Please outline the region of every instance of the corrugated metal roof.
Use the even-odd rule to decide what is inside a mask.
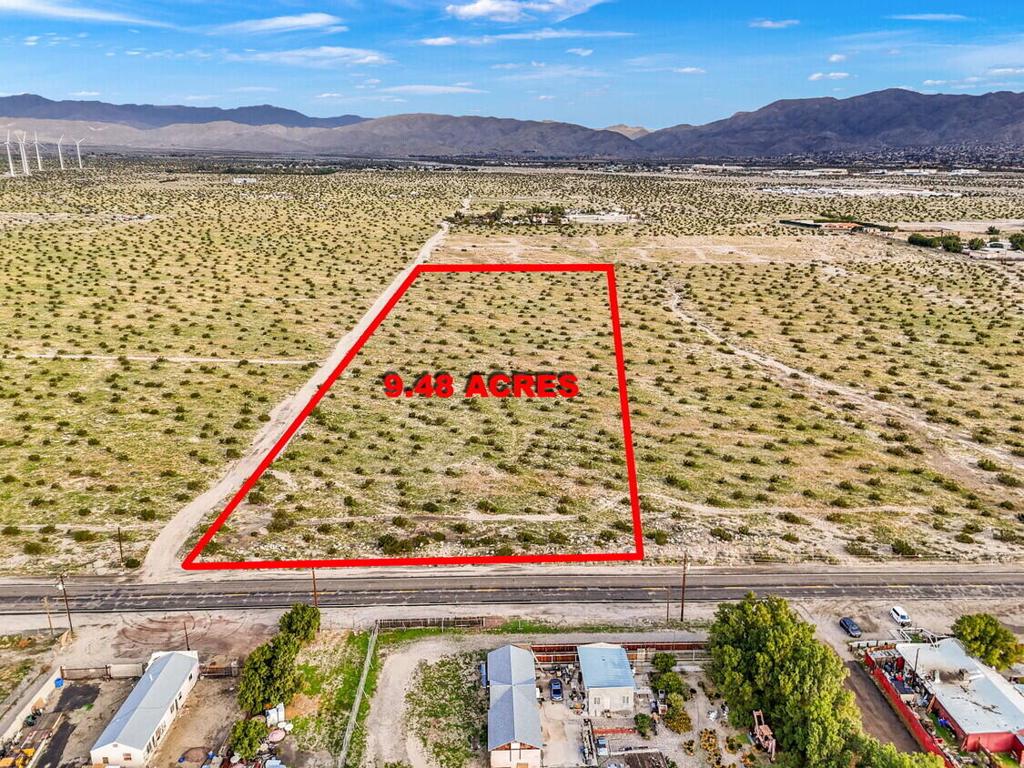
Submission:
[[[535,686],[536,675],[533,655],[531,651],[512,645],[506,645],[488,653],[487,660],[487,670],[489,682],[507,685],[528,684]]]
[[[542,748],[542,737],[539,711],[536,699],[536,680],[533,656],[530,651],[510,645],[506,645],[489,653],[487,659],[487,670],[489,682],[490,704],[488,715],[488,749],[493,750],[513,742],[517,742],[538,748]]]
[[[192,673],[198,674],[198,654],[194,652],[170,652],[156,656],[92,748],[94,750],[113,744],[144,750],[180,689]]]
[[[587,689],[598,688],[615,688],[624,687],[635,688],[635,682],[626,652],[621,646],[604,643],[589,644],[577,648],[584,684]]]
[[[1019,733],[1024,730],[1024,695],[997,672],[967,654],[962,644],[956,638],[945,638],[934,644],[922,643],[897,643],[896,650],[904,659],[908,667],[915,668],[918,675],[948,713],[967,734],[1006,733]]]

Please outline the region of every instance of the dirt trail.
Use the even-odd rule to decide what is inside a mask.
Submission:
[[[255,470],[323,383],[348,353],[361,335],[396,292],[414,268],[428,260],[432,254],[447,238],[450,227],[449,222],[442,222],[438,230],[422,246],[415,257],[380,294],[354,327],[338,341],[329,357],[325,359],[302,387],[279,403],[270,413],[270,419],[255,437],[243,457],[229,465],[221,478],[203,493],[177,512],[168,522],[148,550],[140,575],[141,581],[160,581],[180,573],[180,549],[194,530],[211,511],[236,491]],[[471,200],[467,197],[462,202],[462,210],[468,212]]]
[[[900,405],[874,399],[868,392],[824,379],[788,365],[770,356],[736,344],[699,319],[680,308],[681,300],[677,292],[672,290],[669,301],[669,307],[676,317],[698,330],[737,356],[750,361],[769,371],[785,388],[796,388],[831,406],[836,406],[839,398],[854,403],[863,409],[862,414],[886,427],[885,417],[897,418],[907,429],[927,440],[926,453],[936,467],[958,478],[967,477],[988,484],[991,480],[990,475],[977,467],[977,455],[983,455],[1019,469],[1024,468],[1024,462],[1005,451],[977,444],[961,433],[929,422],[914,410]]]

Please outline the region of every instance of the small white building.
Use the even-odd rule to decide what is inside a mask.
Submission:
[[[489,653],[486,666],[490,700],[488,715],[488,746],[491,768],[541,768],[543,740],[537,696],[535,666],[532,651],[507,644]]]
[[[139,768],[147,764],[176,716],[185,699],[198,680],[200,671],[198,652],[174,652],[153,653],[147,665],[145,672],[91,749],[90,754],[92,764]]]
[[[632,714],[634,709],[636,688],[635,681],[626,651],[621,646],[605,643],[596,643],[577,647],[577,649],[586,696],[588,713],[594,716],[607,712]]]

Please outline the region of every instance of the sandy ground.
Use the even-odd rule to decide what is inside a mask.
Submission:
[[[256,436],[243,457],[230,465],[220,480],[184,507],[167,523],[149,549],[139,575],[144,580],[158,581],[169,575],[180,573],[180,549],[203,519],[231,494],[236,491],[255,470],[328,377],[340,363],[415,267],[429,259],[435,249],[442,245],[448,234],[450,224],[442,222],[438,231],[425,242],[415,257],[381,293],[353,329],[340,339],[330,354],[302,387],[272,409],[269,420]],[[463,210],[469,210],[470,199],[466,198],[463,202]]]
[[[904,231],[928,231],[945,230],[968,233],[985,234],[989,227],[994,227],[1002,231],[1024,229],[1024,219],[998,219],[996,220],[956,220],[921,222],[923,221],[895,222],[888,222],[891,226],[895,226]]]
[[[233,723],[238,717],[237,706],[235,701],[237,680],[229,678],[219,679],[201,678],[191,692],[163,742],[150,762],[150,768],[199,768],[206,754],[219,749],[226,741]],[[178,763],[180,757],[186,757],[185,762]]]
[[[871,735],[883,742],[892,744],[903,752],[916,752],[920,750],[910,733],[861,664],[850,661],[845,664],[850,673],[846,681],[846,687],[854,692],[861,715],[865,730]]]
[[[59,695],[50,700],[50,710],[64,712],[64,720],[41,757],[37,768],[62,768],[89,764],[89,751],[117,710],[127,697],[135,681],[129,679],[123,680],[67,682]]]
[[[687,313],[680,306],[680,297],[673,291],[670,306],[674,314],[682,321],[699,330],[717,343],[727,347],[735,354],[756,364],[772,373],[785,387],[795,387],[834,406],[840,399],[854,402],[863,409],[862,413],[884,422],[885,417],[897,417],[912,431],[924,437],[926,444],[937,447],[941,455],[931,456],[932,462],[959,478],[968,475],[985,481],[987,475],[977,467],[976,455],[981,454],[1019,469],[1024,468],[1024,460],[1016,457],[1006,451],[979,444],[965,431],[953,429],[927,421],[918,411],[895,403],[876,400],[867,392],[835,382],[831,382],[788,365],[766,354],[741,346],[721,335],[698,318]],[[945,443],[951,447],[943,449]]]

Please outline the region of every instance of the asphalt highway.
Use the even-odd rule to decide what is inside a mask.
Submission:
[[[440,575],[337,576],[318,571],[318,603],[330,607],[601,603],[637,604],[679,601],[680,571],[633,571],[620,573],[472,573]],[[1024,599],[1024,569],[987,570],[982,569],[920,570],[910,566],[898,572],[836,569],[832,571],[739,571],[689,572],[686,601],[718,602],[741,598],[748,591],[794,599],[882,599],[896,601],[922,599]],[[277,608],[311,600],[311,577],[308,573],[285,576],[188,581],[148,584],[124,582],[98,577],[68,577],[67,590],[72,612],[118,613]],[[60,610],[60,594],[51,580],[0,581],[0,615],[43,614],[45,597],[49,597],[51,610]]]

